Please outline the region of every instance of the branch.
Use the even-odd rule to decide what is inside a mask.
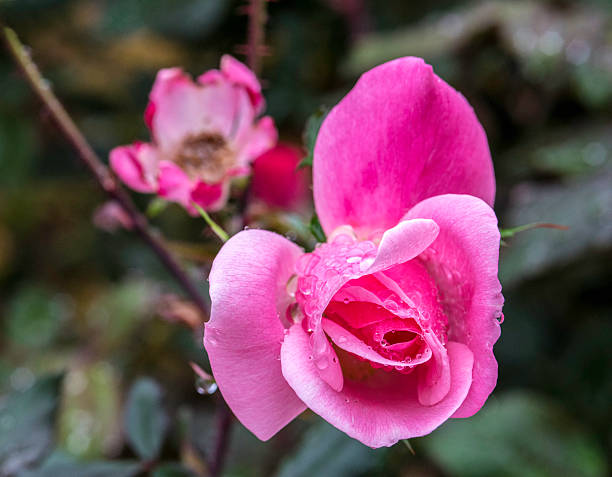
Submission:
[[[267,20],[266,5],[267,0],[249,0],[248,11],[249,18],[248,29],[247,60],[247,64],[257,77],[261,71],[261,58],[265,50],[264,42],[265,32],[264,27]]]
[[[127,193],[96,154],[88,142],[52,91],[47,80],[43,78],[34,62],[14,31],[0,23],[2,38],[11,56],[24,75],[28,83],[38,98],[48,110],[61,132],[74,148],[79,157],[94,176],[106,194],[120,205],[133,222],[133,227],[145,242],[155,253],[161,261],[203,313],[208,316],[208,307],[197,289],[165,246],[162,240],[152,232],[145,218],[138,210]]]
[[[210,477],[219,477],[222,472],[229,444],[231,433],[231,427],[233,416],[227,404],[220,397],[217,403],[217,411],[216,415],[217,423],[217,430],[216,443],[209,469]]]

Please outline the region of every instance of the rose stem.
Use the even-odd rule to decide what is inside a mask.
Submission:
[[[160,260],[179,283],[206,317],[208,314],[208,307],[199,292],[158,236],[152,232],[146,219],[137,209],[130,197],[96,154],[86,139],[52,91],[47,80],[45,80],[32,60],[28,51],[21,42],[14,31],[0,23],[3,40],[10,54],[35,94],[47,109],[61,132],[76,151],[79,157],[90,170],[106,194],[120,205],[128,215],[133,223],[133,227],[148,246],[153,250]]]
[[[257,77],[261,71],[261,58],[264,53],[265,48],[264,43],[265,33],[264,28],[267,20],[266,7],[267,0],[249,0],[248,11],[249,18],[248,27],[247,63]]]
[[[233,420],[233,416],[229,408],[223,399],[219,398],[217,402],[216,410],[217,438],[211,463],[209,469],[210,477],[219,477],[222,473],[229,444],[231,432],[231,425]]]

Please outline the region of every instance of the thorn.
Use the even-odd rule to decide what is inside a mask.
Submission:
[[[417,455],[416,454],[413,447],[408,439],[403,439],[402,441],[413,456]]]

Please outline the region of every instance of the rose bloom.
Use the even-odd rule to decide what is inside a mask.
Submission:
[[[299,210],[307,203],[310,195],[309,186],[309,177],[306,168],[298,168],[298,164],[305,155],[302,149],[288,143],[280,143],[256,159],[253,164],[253,174],[250,186],[251,198],[265,204],[270,208],[284,210]]]
[[[210,70],[199,76],[195,82],[179,68],[162,69],[158,72],[145,113],[145,120],[153,139],[151,143],[138,142],[113,149],[110,154],[110,163],[113,170],[127,186],[139,192],[156,194],[167,200],[177,202],[192,214],[196,214],[192,201],[206,210],[218,210],[226,204],[231,178],[247,175],[250,171],[249,163],[258,156],[275,145],[278,135],[271,117],[257,118],[265,108],[259,81],[247,67],[229,55],[223,55],[220,70]]]
[[[364,74],[349,94],[331,111],[320,129],[314,152],[313,174],[315,207],[328,240],[309,254],[278,234],[260,230],[243,231],[228,240],[215,259],[210,276],[211,317],[205,328],[204,342],[219,389],[238,419],[260,439],[267,440],[308,407],[343,432],[371,447],[391,446],[399,440],[426,435],[449,418],[469,417],[479,410],[497,383],[497,365],[492,349],[499,336],[503,299],[497,275],[500,235],[492,208],[496,184],[485,133],[466,99],[435,75],[430,67],[418,58],[400,58],[377,67]]]

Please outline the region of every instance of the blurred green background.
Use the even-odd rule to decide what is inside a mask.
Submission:
[[[609,0],[517,2],[310,0],[278,0],[268,5],[267,46],[262,75],[268,106],[284,140],[299,142],[306,119],[321,105],[333,105],[347,92],[360,73],[391,58],[407,55],[423,56],[440,76],[469,98],[488,134],[498,181],[496,211],[504,229],[538,220],[570,226],[568,231],[538,229],[513,237],[501,252],[500,275],[506,299],[502,336],[495,349],[500,366],[499,385],[483,410],[472,419],[449,421],[428,437],[412,441],[416,456],[401,444],[375,452],[344,436],[310,413],[301,417],[267,443],[261,443],[237,423],[233,430],[226,470],[227,476],[609,476],[612,450],[612,348],[612,5]],[[163,460],[151,476],[205,475],[202,456],[210,453],[216,430],[213,411],[216,395],[200,395],[188,360],[208,369],[199,335],[160,316],[157,305],[162,295],[178,289],[150,251],[130,232],[107,233],[92,226],[92,213],[105,199],[37,102],[5,53],[0,62],[0,476],[141,476],[143,460]],[[1,19],[17,30],[55,90],[100,155],[105,158],[112,147],[149,137],[141,117],[157,69],[180,64],[193,75],[217,66],[221,53],[238,53],[246,37],[247,18],[240,13],[241,0],[1,0]],[[186,257],[202,258],[189,270],[205,294],[210,251],[197,244],[211,238],[200,222],[172,205],[152,220]],[[144,211],[148,198],[134,197]]]

